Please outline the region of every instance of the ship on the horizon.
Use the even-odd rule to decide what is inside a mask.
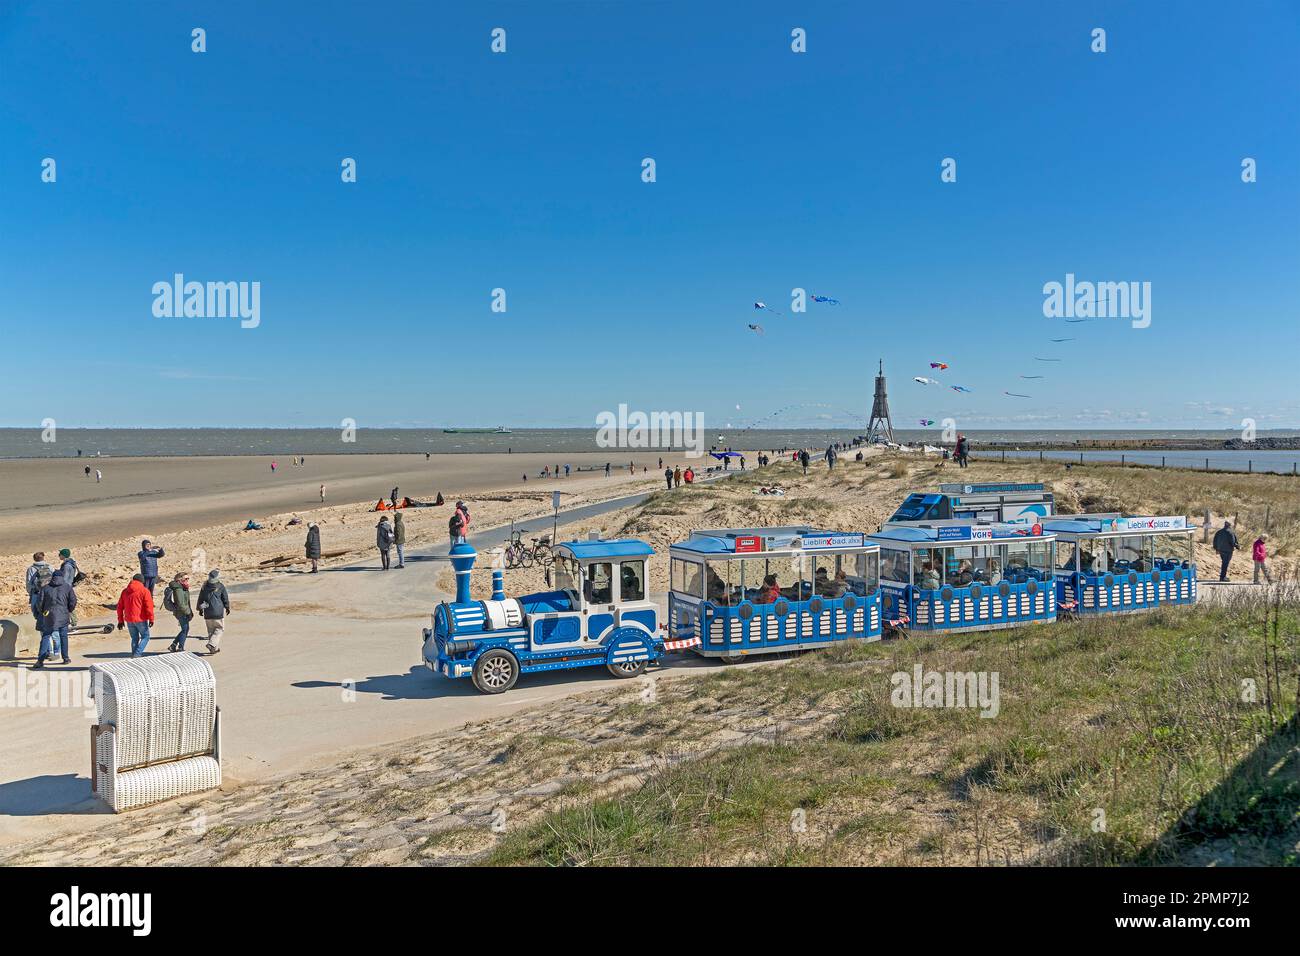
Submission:
[[[512,431],[502,426],[498,426],[495,428],[444,428],[442,432],[452,434],[501,434],[505,435],[512,434]]]

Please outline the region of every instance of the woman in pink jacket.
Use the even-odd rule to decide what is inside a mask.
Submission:
[[[1252,554],[1254,565],[1253,582],[1258,585],[1262,573],[1266,582],[1271,583],[1271,577],[1266,564],[1267,555],[1266,548],[1266,536],[1262,534],[1253,542]]]

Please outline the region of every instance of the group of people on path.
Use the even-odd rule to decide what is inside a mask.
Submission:
[[[1228,570],[1235,551],[1240,549],[1240,542],[1230,522],[1225,520],[1224,525],[1215,534],[1212,543],[1221,560],[1219,582],[1228,581]],[[1259,585],[1261,576],[1271,585],[1272,579],[1267,564],[1267,535],[1262,533],[1252,543],[1253,583]]]
[[[30,606],[40,638],[35,669],[43,669],[47,662],[71,663],[69,640],[71,629],[76,626],[77,595],[75,586],[85,578],[68,549],[58,552],[62,562],[57,570],[45,561],[43,552],[36,552],[26,574],[26,583]],[[229,596],[218,569],[210,570],[195,602],[189,597],[189,572],[178,572],[166,588],[163,607],[177,620],[178,633],[168,648],[169,652],[184,651],[192,619],[196,612],[204,617],[207,628],[209,654],[219,653],[225,618],[231,611]],[[128,630],[131,657],[143,657],[155,623],[154,592],[159,575],[158,559],[165,556],[165,550],[145,538],[137,555],[140,571],[132,577],[120,594],[116,605],[118,630]]]

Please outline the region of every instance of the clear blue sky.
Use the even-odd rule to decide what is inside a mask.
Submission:
[[[1300,348],[1300,6],[1293,2],[792,4],[596,3],[30,3],[0,5],[0,318],[9,348],[0,382],[0,425],[169,425],[436,425],[589,426],[602,408],[701,411],[718,426],[806,402],[780,424],[818,424],[816,403],[867,413],[877,357],[885,358],[897,425],[952,416],[967,427],[1229,427],[1252,415],[1262,428],[1300,425],[1295,379]],[[1042,285],[1072,272],[1082,279],[1152,282],[1152,326],[1141,331],[1114,319],[1069,326],[1042,316]],[[190,279],[260,281],[261,327],[244,330],[232,319],[153,317],[151,286],[178,271]],[[933,359],[951,363],[944,380],[972,388],[967,396],[911,383]],[[843,302],[792,316],[788,296],[796,285]],[[492,55],[489,31],[507,29],[508,53]],[[791,28],[807,29],[808,53],[790,52]],[[358,183],[340,182],[341,158],[357,159]],[[489,311],[492,288],[507,289],[508,313]],[[1241,183],[1240,161],[1256,158],[1259,182]],[[42,158],[57,159],[57,184],[40,182]],[[208,52],[191,53],[191,28],[206,28]],[[942,158],[958,160],[958,182],[940,182]],[[1107,29],[1107,53],[1090,52],[1092,28]],[[658,182],[640,182],[645,156],[656,158]],[[754,316],[755,298],[787,314]]]

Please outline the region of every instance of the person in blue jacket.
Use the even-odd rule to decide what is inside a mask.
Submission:
[[[141,543],[141,549],[138,555],[141,575],[145,586],[152,596],[158,576],[158,558],[165,556],[164,548],[152,548],[150,539],[144,539]]]
[[[68,634],[71,617],[77,605],[77,598],[70,582],[65,581],[61,572],[57,570],[42,590],[39,607],[41,640],[35,669],[43,668],[46,658],[60,653],[63,664],[70,664]]]

